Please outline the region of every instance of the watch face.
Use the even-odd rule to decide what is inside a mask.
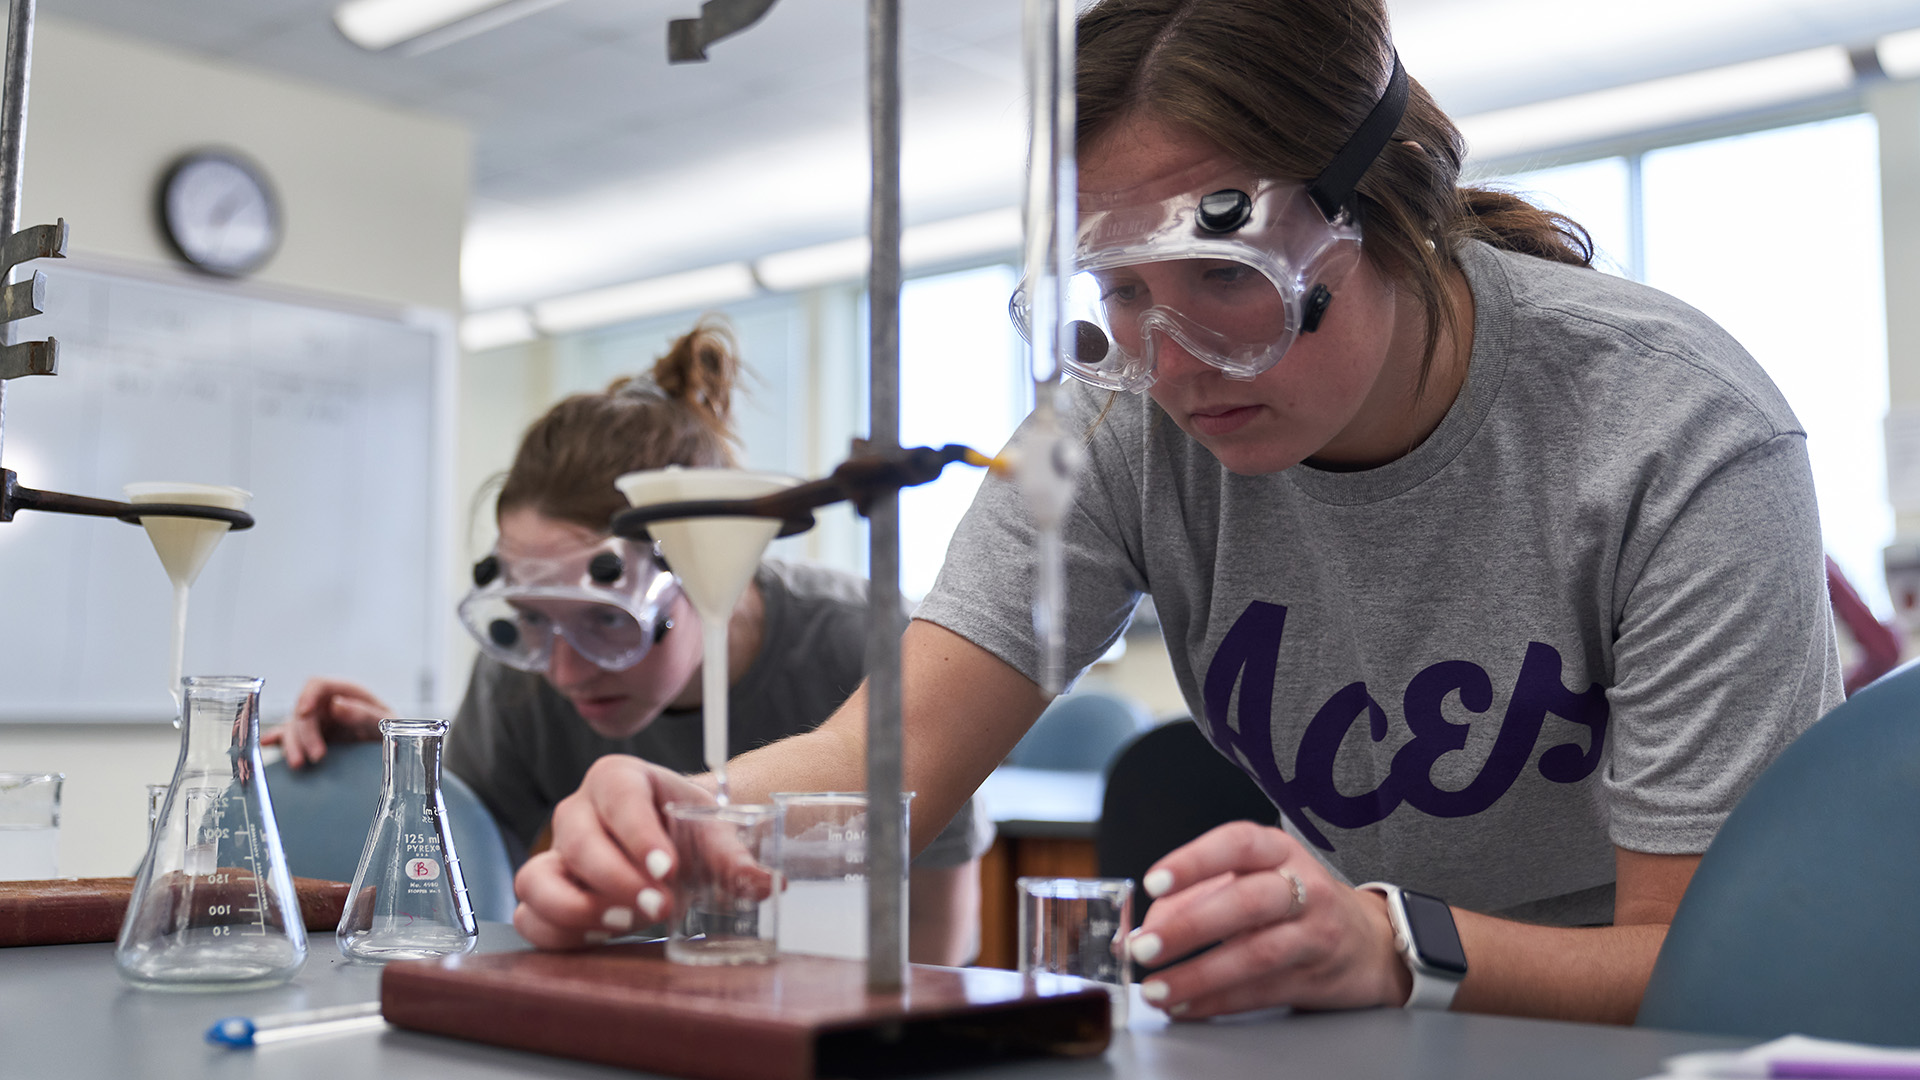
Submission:
[[[160,213],[166,236],[181,257],[200,269],[229,276],[247,273],[261,265],[278,245],[280,234],[279,212],[272,191],[258,170],[242,159],[225,153],[203,152],[187,156],[171,168],[164,178],[160,195]]]
[[[1418,959],[1428,967],[1464,976],[1468,969],[1466,960],[1451,911],[1443,901],[1425,894],[1402,889],[1404,909]]]

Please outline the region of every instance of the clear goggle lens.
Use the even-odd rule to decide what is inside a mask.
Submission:
[[[474,596],[463,606],[462,617],[488,656],[521,670],[544,671],[549,666],[555,637],[563,637],[574,650],[594,665],[610,670],[625,670],[643,659],[658,635],[656,618],[639,618],[623,607],[606,601],[525,594],[517,595]]]
[[[1072,375],[1111,390],[1137,390],[1151,383],[1159,349],[1166,341],[1233,378],[1251,379],[1272,366],[1298,333],[1297,305],[1258,269],[1230,259],[1180,258],[1080,272],[1072,278],[1067,293],[1066,318],[1074,332],[1073,347],[1063,364]]]

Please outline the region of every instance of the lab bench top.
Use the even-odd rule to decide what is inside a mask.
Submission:
[[[303,972],[288,986],[246,993],[173,993],[133,990],[116,977],[110,943],[0,949],[0,1076],[29,1080],[273,1078],[277,1080],[340,1080],[344,1077],[520,1078],[613,1078],[643,1074],[394,1029],[319,1036],[242,1051],[205,1043],[204,1032],[217,1018],[255,1016],[377,999],[379,970],[342,961],[328,935],[317,935]],[[1427,1080],[1635,1080],[1658,1073],[1662,1058],[1676,1053],[1747,1045],[1741,1040],[1628,1028],[1387,1009],[1293,1015],[1278,1011],[1221,1022],[1173,1025],[1136,1001],[1132,1021],[1101,1058],[1036,1062],[937,1074],[955,1080],[1233,1080],[1250,1076],[1270,1080],[1416,1077]],[[482,952],[525,947],[509,926],[483,925]]]
[[[1002,766],[991,773],[974,795],[1003,836],[1091,840],[1100,817],[1106,782],[1101,773]]]

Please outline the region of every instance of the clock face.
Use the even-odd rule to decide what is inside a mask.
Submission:
[[[166,237],[182,258],[202,270],[229,276],[243,275],[259,267],[277,248],[280,238],[280,213],[271,189],[257,169],[239,157],[217,152],[199,152],[183,158],[170,169],[161,183],[160,212]]]

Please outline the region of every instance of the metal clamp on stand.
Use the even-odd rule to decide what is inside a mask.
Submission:
[[[232,532],[253,528],[254,520],[247,512],[223,507],[173,503],[128,503],[33,489],[18,484],[16,472],[0,469],[0,522],[10,522],[17,511],[27,509],[51,512],[114,518],[131,524],[140,525],[143,517],[183,517],[227,522]]]
[[[62,218],[56,224],[36,226],[11,234],[0,247],[0,281],[6,280],[17,265],[35,259],[64,257],[68,229]],[[0,349],[0,381],[30,375],[52,375],[57,373],[58,349],[56,339],[12,343]],[[6,285],[0,292],[0,322],[9,323],[44,313],[46,282],[45,274],[37,270],[27,279]]]
[[[756,498],[731,500],[693,500],[649,505],[621,512],[612,519],[611,532],[628,540],[651,541],[647,526],[650,522],[699,517],[756,517],[782,520],[781,537],[803,533],[815,524],[813,510],[846,500],[864,515],[877,496],[935,480],[948,463],[963,462],[987,468],[993,460],[965,445],[952,444],[942,447],[899,448],[879,453],[863,453],[866,444],[856,441],[856,454],[824,477]]]

